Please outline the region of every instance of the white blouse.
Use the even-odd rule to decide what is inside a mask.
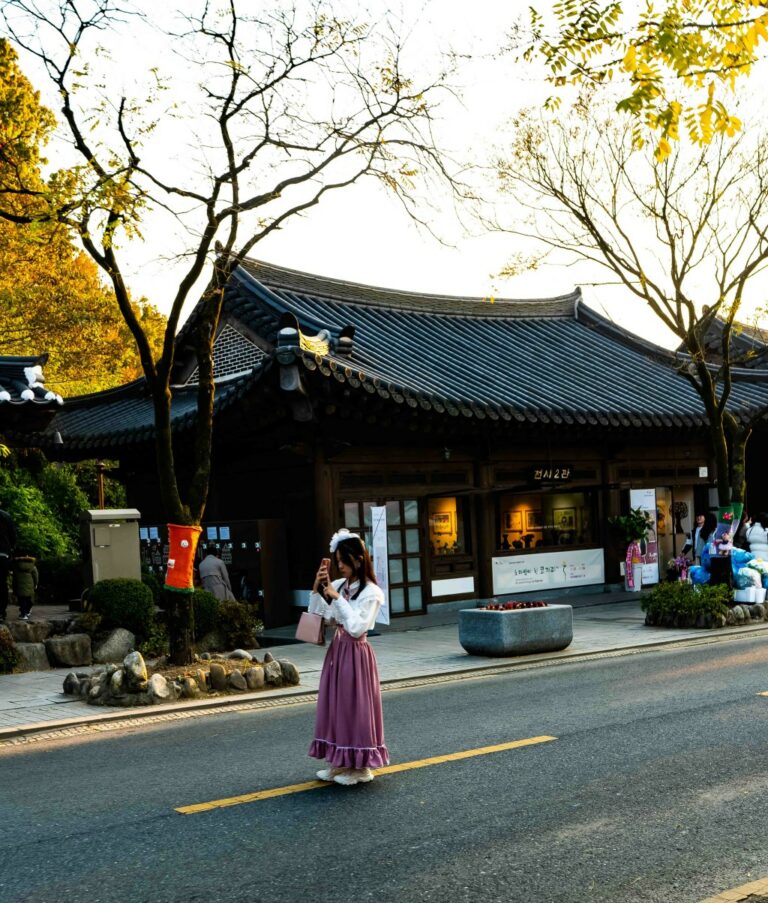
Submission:
[[[384,601],[383,593],[377,584],[368,582],[356,598],[347,600],[341,595],[329,605],[321,594],[311,591],[308,612],[322,615],[325,620],[333,619],[345,629],[352,637],[361,637],[374,626],[377,614]],[[346,582],[344,578],[333,581],[332,585],[339,594]],[[349,595],[354,596],[359,582],[356,581],[349,586]]]

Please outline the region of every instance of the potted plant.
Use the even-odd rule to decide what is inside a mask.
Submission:
[[[647,534],[653,523],[650,513],[640,508],[630,508],[628,515],[620,515],[609,518],[609,522],[620,532],[627,545],[625,560],[625,588],[629,591],[640,591],[642,580],[641,549],[640,543],[645,541]]]

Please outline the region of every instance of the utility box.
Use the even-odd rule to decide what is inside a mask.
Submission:
[[[140,512],[136,509],[99,509],[85,511],[81,516],[81,533],[86,565],[86,582],[90,586],[104,579],[117,578],[141,578],[139,533]]]

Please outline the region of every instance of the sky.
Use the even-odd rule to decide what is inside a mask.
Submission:
[[[441,242],[409,220],[399,203],[378,184],[368,181],[331,195],[318,207],[262,241],[251,255],[271,263],[339,279],[421,292],[482,297],[546,297],[565,293],[582,283],[586,301],[608,317],[650,339],[668,345],[672,341],[650,311],[617,286],[594,288],[588,284],[604,280],[604,273],[588,266],[545,266],[505,281],[496,276],[515,253],[530,253],[535,247],[510,235],[489,234],[465,216],[463,225],[454,217],[450,203],[431,215]],[[435,65],[443,52],[453,49],[465,56],[457,77],[462,99],[444,104],[437,136],[459,158],[482,164],[509,139],[509,118],[523,106],[540,106],[551,91],[540,68],[515,62],[512,56],[497,53],[514,21],[527,10],[528,0],[500,3],[496,0],[432,0],[398,7],[387,0],[370,0],[367,6],[371,20],[388,13],[401,21],[401,32],[407,35],[406,49],[415,68]],[[164,311],[181,276],[181,268],[166,256],[173,243],[167,219],[146,219],[142,237],[125,249],[126,273],[133,297],[145,297]],[[194,69],[172,58],[165,39],[140,37],[128,29],[104,69],[111,94],[139,79],[138,73],[160,63],[171,68],[176,88],[195,77]],[[179,152],[174,123],[169,119],[160,127],[160,150],[182,168],[186,162]],[[24,69],[55,110],[56,99],[47,94],[41,72],[23,58]],[[354,7],[352,0],[341,0],[343,6]]]

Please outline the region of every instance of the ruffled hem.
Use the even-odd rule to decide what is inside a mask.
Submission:
[[[327,761],[331,767],[360,769],[365,768],[377,768],[387,766],[390,760],[388,751],[385,745],[370,748],[342,747],[328,741],[315,739],[311,744],[309,750],[309,756]]]

